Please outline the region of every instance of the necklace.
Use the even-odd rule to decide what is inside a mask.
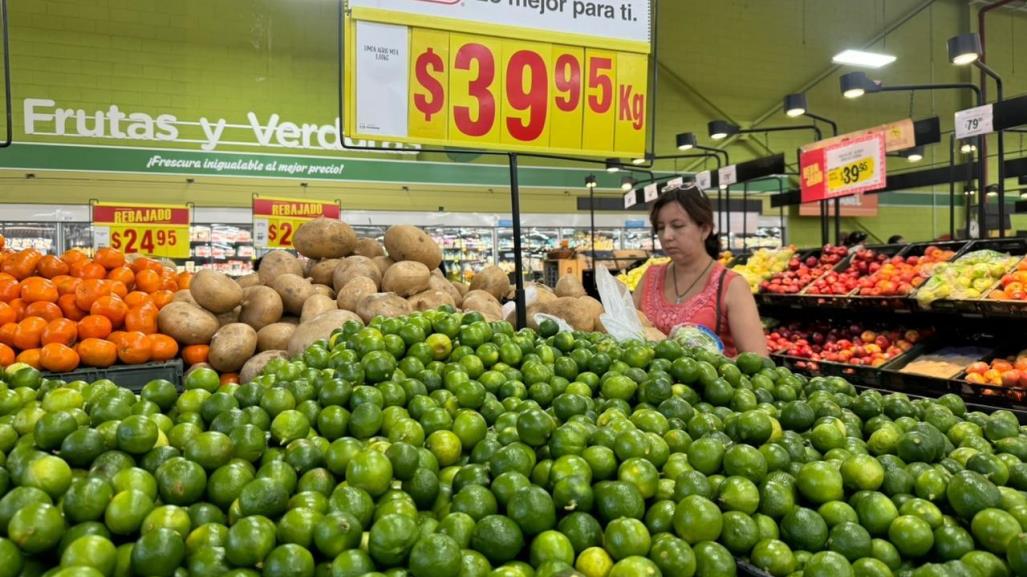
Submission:
[[[683,297],[691,291],[698,282],[699,280],[703,278],[714,262],[711,258],[709,263],[690,285],[682,292],[678,291],[678,284],[676,272],[676,267],[672,274],[675,297],[675,304],[681,304]]]

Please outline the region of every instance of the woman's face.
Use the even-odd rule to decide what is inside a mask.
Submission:
[[[677,202],[671,202],[660,209],[656,221],[656,232],[664,251],[674,260],[682,260],[686,261],[700,257],[706,253],[704,242],[711,232],[710,226],[698,226],[685,209]]]

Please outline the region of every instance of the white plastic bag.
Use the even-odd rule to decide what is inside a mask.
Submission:
[[[633,340],[645,340],[645,332],[638,316],[630,290],[622,283],[613,277],[606,268],[601,266],[596,268],[595,277],[600,298],[605,312],[599,316],[608,334],[618,341]]]
[[[536,313],[532,319],[537,327],[539,325],[545,320],[552,320],[559,326],[559,332],[575,332],[572,326],[562,319],[558,317],[544,313]]]

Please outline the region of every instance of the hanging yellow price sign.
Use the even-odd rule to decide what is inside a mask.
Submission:
[[[176,259],[186,259],[190,257],[190,238],[191,208],[185,205],[127,204],[96,203],[92,207],[93,248],[111,247],[129,255],[137,253],[149,256]]]

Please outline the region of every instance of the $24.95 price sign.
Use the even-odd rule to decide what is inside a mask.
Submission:
[[[646,150],[648,54],[593,46],[576,46],[559,42],[533,41],[555,37],[545,33],[505,37],[501,28],[488,27],[489,35],[358,20],[353,23],[347,68],[347,135],[370,139],[388,139],[421,143],[519,151],[532,151],[617,157],[638,157]],[[477,30],[470,25],[460,30]]]
[[[856,137],[846,141],[803,152],[800,159],[801,171],[800,177],[802,202],[811,202],[852,195],[886,187],[886,140],[884,132],[877,132]]]
[[[176,259],[186,259],[190,257],[190,237],[191,209],[185,205],[120,204],[96,203],[92,208],[93,248],[111,247],[127,254],[143,254],[149,256]]]
[[[306,199],[255,197],[253,201],[254,243],[256,248],[293,248],[293,237],[298,228],[305,222],[321,216],[336,219],[340,218],[341,210],[337,203],[312,200]]]

